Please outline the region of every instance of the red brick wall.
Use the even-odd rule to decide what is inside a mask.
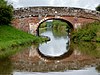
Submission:
[[[15,19],[12,21],[12,25],[17,28],[27,32],[29,31],[29,23],[34,23],[35,24],[39,23],[40,19],[39,21],[38,17],[29,17],[25,18]],[[64,19],[68,21],[69,21],[74,27],[75,23],[80,23],[81,25],[95,21],[96,20],[84,18],[77,18],[77,20],[75,20],[75,17],[58,17]],[[56,18],[54,17],[46,17],[50,19],[51,18]]]

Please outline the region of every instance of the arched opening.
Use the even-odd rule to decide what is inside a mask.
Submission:
[[[73,30],[73,26],[70,22],[63,19],[55,18],[50,18],[52,19],[48,19],[40,23],[40,26],[39,24],[37,32],[38,36],[46,36],[50,38],[50,40],[45,43],[40,44],[38,48],[39,53],[42,55],[44,55],[44,57],[47,57],[52,59],[53,58],[61,58],[61,59],[66,56],[66,58],[68,54],[68,56],[72,54],[72,50],[70,54],[70,48],[69,50],[70,44],[70,38],[69,33]]]
[[[41,22],[38,27],[36,31],[38,32],[36,33],[38,37],[39,35],[40,37],[39,33],[39,29],[42,23],[43,23],[49,20],[59,20],[63,22],[67,23],[71,30],[70,32],[74,29],[73,25],[68,21],[64,19],[58,18],[49,18],[51,19],[47,19]]]

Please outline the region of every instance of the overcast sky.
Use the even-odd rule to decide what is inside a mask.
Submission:
[[[36,6],[60,6],[73,7],[83,8],[88,9],[95,10],[95,7],[99,5],[100,4],[100,0],[7,0],[11,3],[13,3],[13,6],[16,8],[23,7]]]

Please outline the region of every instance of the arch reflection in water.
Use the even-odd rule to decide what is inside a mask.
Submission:
[[[54,59],[57,58],[55,59],[59,58],[60,59],[64,57],[67,57],[72,54],[72,50],[69,49],[70,41],[70,39],[68,35],[66,35],[63,37],[64,36],[59,37],[55,37],[53,34],[52,30],[49,29],[45,32],[40,34],[43,36],[47,36],[50,37],[51,40],[46,43],[40,44],[38,49],[38,53],[43,57],[50,59]]]

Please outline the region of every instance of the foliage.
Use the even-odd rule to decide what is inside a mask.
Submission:
[[[66,22],[59,20],[53,20],[53,29],[60,30],[58,29],[62,30],[65,30],[69,32],[70,30],[71,32],[71,28]],[[62,28],[61,29],[61,27],[62,27]],[[63,29],[63,28],[64,28],[65,29]]]
[[[100,11],[100,3],[96,8],[97,11]]]
[[[55,37],[62,37],[60,36],[65,37],[66,37],[67,33],[67,30],[70,28],[67,23],[60,20],[53,20],[53,24],[52,22],[53,26],[52,24],[52,30]]]
[[[68,24],[67,23],[60,20],[53,20],[53,27],[54,29],[58,29],[62,26],[66,26],[66,28],[70,28]]]
[[[6,24],[6,25],[10,23],[11,23],[12,17],[13,19],[13,6],[12,5],[7,3],[8,2],[4,0],[0,0],[0,25],[2,25]]]
[[[44,22],[40,24],[39,30],[39,34],[40,34],[46,30],[47,26],[46,22]]]
[[[58,26],[61,28],[56,29],[52,29],[52,30],[54,37],[67,37],[65,36],[69,33],[66,32],[66,26]]]
[[[67,30],[70,29],[69,25],[67,23],[60,20],[54,20],[51,22],[43,22],[40,26],[39,30],[40,32],[38,33],[44,32],[47,28],[48,27],[52,27],[52,30],[55,37],[59,37],[64,36],[64,38],[67,34]]]
[[[83,41],[95,41],[100,42],[100,28],[99,30],[100,26],[100,22],[93,22],[95,23],[90,23],[85,25],[82,29],[79,29],[73,32],[72,35],[72,39],[74,42]]]
[[[43,22],[40,26],[40,28],[42,28],[46,27],[46,22]]]
[[[4,26],[0,26],[0,50],[7,49],[5,48],[11,47],[15,47],[19,45],[28,44],[33,42],[34,43],[41,43],[47,39],[41,37],[37,37],[27,33],[20,30],[18,30],[11,26],[3,25]]]

